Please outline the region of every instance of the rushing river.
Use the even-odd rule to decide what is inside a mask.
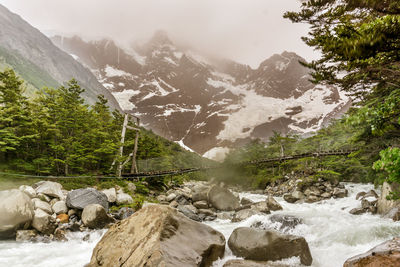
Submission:
[[[388,219],[381,218],[377,215],[366,214],[362,215],[352,215],[348,213],[349,210],[360,205],[360,201],[355,200],[355,195],[361,191],[368,191],[374,187],[372,185],[346,184],[346,187],[349,191],[349,197],[341,199],[333,199],[311,204],[290,204],[279,198],[275,198],[283,206],[283,210],[271,213],[278,214],[292,215],[302,219],[303,223],[298,225],[287,233],[305,237],[310,247],[314,261],[312,266],[325,267],[340,267],[347,258],[365,252],[376,245],[393,237],[400,235],[400,222],[394,222]],[[68,235],[69,242],[37,243],[21,243],[0,241],[0,266],[24,267],[71,266],[81,267],[90,261],[91,254],[93,249],[102,236],[103,231],[95,231],[90,233],[90,238],[87,242],[82,240],[87,233],[72,233]],[[271,223],[269,214],[264,216],[254,216],[245,221],[238,223],[230,223],[230,221],[216,220],[207,224],[224,234],[227,240],[235,228],[242,226],[250,226],[257,221],[274,228],[279,229],[280,223]],[[240,193],[241,197],[246,197],[255,201],[265,200],[266,196],[246,193]],[[235,258],[227,247],[225,257],[214,265],[220,267],[229,259]],[[294,266],[299,266],[299,261],[296,257],[282,262]]]

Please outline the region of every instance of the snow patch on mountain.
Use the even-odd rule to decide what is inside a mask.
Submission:
[[[115,98],[116,98],[120,105],[123,110],[132,110],[136,107],[131,100],[132,97],[137,95],[141,93],[140,92],[139,90],[127,89],[121,92],[114,92],[112,93]]]
[[[226,155],[229,153],[230,149],[226,147],[214,147],[203,154],[203,157],[221,162],[225,159]]]
[[[105,71],[105,75],[110,78],[113,77],[130,76],[132,76],[133,75],[122,70],[117,69],[109,65],[107,65],[104,70]]]
[[[178,144],[183,148],[191,152],[196,152],[194,151],[189,147],[184,144],[183,140],[178,140],[180,141],[174,141]]]

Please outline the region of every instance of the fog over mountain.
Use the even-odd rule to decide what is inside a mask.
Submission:
[[[107,39],[87,42],[76,36],[69,38],[62,36],[52,37],[53,42],[89,68],[103,85],[113,93],[123,109],[133,112],[140,117],[145,126],[160,135],[213,159],[221,159],[230,148],[242,145],[255,138],[267,141],[274,131],[303,134],[313,132],[325,125],[331,118],[339,116],[346,111],[350,103],[349,99],[335,87],[312,84],[309,80],[308,69],[300,65],[298,61],[306,61],[294,52],[285,52],[271,56],[255,68],[224,58],[211,58],[189,48],[183,50],[171,39],[165,31],[158,31],[142,46],[138,46],[127,49],[118,46],[113,40]]]
[[[198,1],[176,0],[148,0],[144,1],[130,0],[89,0],[81,1],[77,0],[63,1],[41,0],[0,0],[0,2],[43,32],[53,35],[61,33],[71,35],[76,34],[90,39],[108,37],[125,45],[132,42],[138,42],[142,44],[151,37],[156,30],[162,29],[167,31],[172,39],[177,43],[186,43],[208,53],[232,59],[241,63],[248,64],[255,68],[264,60],[274,54],[279,54],[285,51],[292,51],[309,60],[319,56],[303,43],[300,38],[307,33],[308,25],[294,24],[282,17],[285,11],[298,9],[301,2],[292,0],[254,0],[250,1],[232,0],[206,0]]]
[[[318,53],[305,46],[300,37],[307,34],[308,25],[294,24],[283,18],[284,12],[298,9],[301,1],[285,0],[255,0],[251,1],[223,0],[186,1],[181,0],[115,1],[95,0],[54,2],[50,0],[0,0],[0,2],[51,38],[54,44],[92,71],[97,79],[116,99],[124,110],[132,111],[142,119],[143,125],[158,134],[210,158],[222,158],[229,149],[242,145],[256,138],[267,141],[274,131],[285,133],[308,134],[314,132],[345,112],[351,103],[346,95],[333,86],[315,85],[309,81],[309,70],[300,65],[298,61],[308,61],[318,57]]]

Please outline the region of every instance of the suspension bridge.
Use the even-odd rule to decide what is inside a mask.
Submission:
[[[122,173],[121,177],[113,176],[37,176],[31,175],[10,173],[0,172],[0,174],[27,178],[56,179],[79,178],[87,178],[110,179],[114,179],[133,180],[141,178],[150,178],[163,177],[173,175],[182,175],[182,174],[198,172],[213,170],[224,168],[227,166],[219,163],[217,166],[207,166],[187,168],[182,168],[166,170],[158,171],[160,170],[148,171],[144,172],[126,173]],[[248,161],[244,161],[235,163],[231,163],[230,166],[237,166],[256,165],[270,163],[283,162],[287,161],[300,159],[305,158],[318,158],[330,156],[346,156],[352,153],[358,151],[355,149],[351,149],[347,150],[341,150],[319,151],[290,155],[278,157],[265,158]]]
[[[258,159],[257,160],[238,162],[230,165],[236,166],[257,165],[267,163],[282,162],[291,160],[295,160],[303,158],[311,158],[309,157],[317,158],[329,156],[346,156],[357,151],[356,149],[351,149],[347,150],[340,150],[320,151],[304,153],[278,157]],[[162,171],[150,171],[146,172],[130,173],[122,174],[122,178],[127,180],[139,178],[144,177],[159,177],[171,175],[178,175],[188,173],[198,172],[202,171],[206,171],[214,169],[224,168],[224,166],[220,165],[219,166],[205,167],[196,167],[190,168],[174,169]]]

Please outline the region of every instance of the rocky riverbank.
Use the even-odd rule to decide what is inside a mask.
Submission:
[[[0,214],[2,214],[0,221],[0,239],[5,239],[14,238],[18,241],[48,242],[53,241],[66,241],[66,232],[84,231],[88,229],[97,229],[106,228],[117,221],[128,217],[135,211],[130,208],[122,208],[116,212],[110,214],[109,207],[112,204],[129,204],[133,202],[132,197],[124,192],[121,188],[112,188],[101,191],[91,188],[80,189],[69,191],[64,190],[59,183],[48,181],[42,181],[30,186],[23,185],[18,189],[4,191],[0,191]]]
[[[173,255],[192,255],[187,262],[207,262],[208,266],[218,258],[226,257],[227,253],[245,259],[225,261],[223,266],[269,266],[275,266],[270,261],[283,260],[296,256],[303,265],[312,265],[314,254],[309,238],[295,229],[301,229],[311,222],[289,211],[295,206],[302,207],[302,204],[324,205],[326,201],[333,203],[349,195],[348,187],[339,184],[331,189],[332,193],[342,188],[346,195],[337,195],[319,202],[308,202],[306,197],[318,187],[321,195],[326,192],[327,181],[317,181],[310,183],[305,187],[304,183],[293,181],[293,191],[274,196],[260,195],[256,198],[234,192],[222,185],[203,182],[190,182],[158,194],[157,198],[158,204],[144,203],[144,207],[136,212],[128,207],[112,213],[109,207],[118,203],[131,203],[131,197],[118,187],[100,191],[90,188],[66,191],[56,183],[48,182],[40,182],[31,187],[23,186],[16,190],[0,192],[1,203],[19,203],[13,212],[9,213],[7,222],[1,221],[2,237],[15,238],[19,241],[37,241],[66,240],[66,233],[73,231],[83,231],[90,229],[110,228],[94,251],[91,264],[95,266],[100,265],[102,259],[107,258],[107,247],[122,246],[117,251],[123,255],[128,255],[132,252],[126,251],[127,244],[117,242],[122,235],[130,245],[139,241],[141,249],[136,257],[143,257],[143,261],[152,266],[153,261],[146,260],[146,256],[153,255],[155,261],[177,264]],[[373,189],[363,191],[359,190],[356,196],[353,192],[351,198],[359,202],[359,208],[352,204],[352,209],[342,208],[351,216],[365,216],[349,214],[354,209],[361,209],[369,214],[379,210],[383,202],[376,199],[382,199]],[[230,233],[217,231],[199,222],[204,222],[213,227],[227,222],[234,227]],[[285,195],[300,191],[305,197],[294,202]],[[398,206],[386,204],[386,209],[392,210]],[[144,222],[147,217],[152,218],[148,225]],[[68,216],[66,221],[59,215]],[[139,228],[143,230],[143,235],[138,233]],[[14,224],[10,224],[10,218],[14,219]],[[371,204],[367,208],[366,201]],[[185,241],[185,237],[192,238]]]

